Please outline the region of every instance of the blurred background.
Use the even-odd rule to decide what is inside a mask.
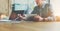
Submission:
[[[12,11],[23,10],[25,10],[26,12],[26,10],[31,12],[34,8],[36,5],[35,0],[12,0]],[[50,0],[45,0],[45,4],[46,3],[50,4]],[[27,13],[28,13],[28,12],[27,11]],[[29,14],[30,14],[30,13],[29,12]]]
[[[27,10],[32,11],[36,5],[35,0],[1,0],[0,7],[0,18],[3,19],[7,19],[5,18],[9,19],[9,15],[10,16],[12,11],[25,10]],[[60,21],[60,3],[59,5],[60,1],[59,3],[60,0],[45,0],[46,3],[51,4],[52,7],[51,7],[53,10],[55,18],[57,21]],[[25,14],[28,13],[28,12],[25,12]],[[4,2],[4,3],[3,4],[3,2]],[[18,13],[18,12],[17,11],[17,13]],[[29,14],[30,14],[31,13],[29,13]]]

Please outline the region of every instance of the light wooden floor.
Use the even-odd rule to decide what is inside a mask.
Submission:
[[[55,30],[56,26],[57,28],[60,27],[59,23],[60,24],[58,21],[57,23],[53,22],[21,22],[19,23],[0,23],[0,31],[48,31]]]

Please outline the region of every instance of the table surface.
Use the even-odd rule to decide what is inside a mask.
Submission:
[[[19,23],[0,23],[0,31],[54,31],[52,30],[57,31],[60,27],[60,23],[58,22],[33,22],[23,21]]]

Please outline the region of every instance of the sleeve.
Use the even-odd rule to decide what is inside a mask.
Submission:
[[[33,10],[31,13],[32,14],[37,14],[37,8],[35,6]]]
[[[48,18],[47,16],[49,22],[50,21],[55,21],[55,17],[53,13],[53,9],[52,9],[51,5],[48,5]]]

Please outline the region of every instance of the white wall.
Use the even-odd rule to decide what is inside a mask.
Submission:
[[[50,2],[52,5],[52,6],[54,13],[55,16],[60,16],[60,0],[50,0]]]
[[[0,0],[0,13],[7,13],[8,11],[8,0]]]

